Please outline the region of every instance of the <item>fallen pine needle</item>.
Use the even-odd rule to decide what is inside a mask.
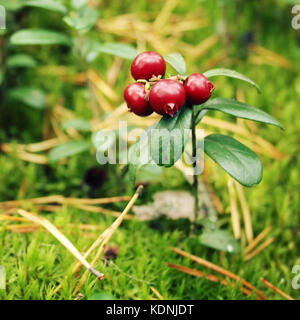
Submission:
[[[288,300],[296,300],[290,296],[282,291],[266,280],[261,277],[260,280],[261,281],[267,286]]]
[[[237,204],[236,193],[234,188],[234,184],[232,179],[229,179],[228,182],[228,187],[230,199],[230,207],[232,222],[232,226],[235,239],[240,239],[241,234],[240,221],[240,217],[238,208]]]
[[[119,217],[121,213],[121,212],[114,211],[106,209],[99,207],[88,205],[74,205],[74,207],[78,208],[85,211],[91,212],[104,214],[109,215],[116,217]],[[132,219],[135,217],[131,215],[129,215],[124,218],[126,219]]]
[[[252,223],[251,219],[250,210],[244,194],[243,187],[237,182],[235,182],[237,193],[240,203],[243,215],[244,223],[245,227],[245,231],[248,243],[252,242],[253,240],[253,234]]]
[[[52,195],[54,196],[50,196],[35,198],[20,200],[15,200],[0,202],[0,207],[5,207],[18,206],[25,203],[41,204],[48,203],[71,204],[80,204],[84,205],[101,204],[106,204],[124,201],[129,201],[131,197],[127,196],[123,196],[104,198],[97,198],[93,199],[87,198],[66,198],[60,195]]]
[[[80,261],[82,265],[83,265],[100,280],[103,278],[103,274],[101,273],[97,270],[92,267],[86,260],[72,243],[48,220],[44,218],[31,213],[21,209],[19,209],[18,212],[20,215],[34,222],[39,225],[43,226],[45,228],[58,240],[72,253],[74,257]]]
[[[273,237],[267,240],[262,244],[254,250],[246,255],[245,259],[243,260],[246,261],[247,261],[251,259],[261,252],[262,251],[274,241],[276,239]]]
[[[228,286],[228,281],[224,279],[221,279],[214,275],[210,274],[205,274],[201,271],[183,266],[171,263],[168,263],[168,265],[172,268],[176,269],[182,272],[195,276],[203,278],[201,277],[203,277],[208,280],[214,282],[219,283],[225,286]],[[243,293],[247,295],[251,295],[252,291],[246,289],[242,287],[241,286],[240,291]],[[229,283],[232,287],[236,287],[237,286],[233,283]]]
[[[251,284],[244,279],[225,269],[206,260],[194,255],[188,253],[180,249],[172,247],[170,247],[171,250],[178,254],[194,261],[197,263],[217,272],[226,276],[234,280],[239,282],[244,286],[256,292],[262,299],[267,300],[267,297],[257,289]]]
[[[158,289],[155,289],[152,285],[150,288],[155,295],[156,295],[159,300],[164,300],[163,296],[156,290]]]
[[[100,246],[94,258],[91,263],[92,266],[94,266],[105,247],[105,246],[110,239],[114,233],[118,228],[126,215],[132,207],[140,195],[143,189],[143,185],[139,185],[134,195],[129,202],[122,213],[113,223],[110,227],[105,230],[93,244],[90,248],[85,255],[86,258],[99,244]],[[73,294],[74,296],[78,292],[85,281],[88,274],[89,273],[85,272],[79,282],[74,291],[73,290]]]
[[[249,244],[245,249],[244,251],[246,255],[247,254],[264,238],[265,238],[266,235],[271,231],[272,227],[270,226],[268,227],[263,231],[250,243]]]

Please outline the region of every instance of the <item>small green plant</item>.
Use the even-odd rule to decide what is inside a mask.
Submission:
[[[218,98],[210,99],[214,87],[209,79],[216,76],[225,76],[245,81],[260,90],[257,84],[247,77],[235,71],[227,69],[213,69],[200,74],[186,75],[186,65],[182,56],[178,53],[171,54],[164,59],[180,74],[167,78],[163,78],[165,73],[165,61],[157,54],[146,52],[138,56],[134,61],[131,68],[131,73],[138,82],[129,86],[125,89],[124,96],[130,110],[139,115],[146,116],[152,113],[153,111],[163,116],[160,121],[149,127],[136,144],[132,146],[129,152],[129,158],[133,159],[138,150],[142,150],[139,162],[135,161],[134,171],[148,162],[161,166],[170,167],[181,158],[189,139],[186,131],[191,131],[192,139],[192,164],[194,169],[193,180],[193,187],[195,198],[195,219],[197,219],[198,211],[198,177],[199,173],[197,169],[198,147],[196,128],[209,110],[219,111],[236,117],[274,125],[282,128],[281,124],[271,116],[261,110],[244,103],[232,99]],[[262,163],[256,154],[247,147],[230,136],[219,134],[211,134],[205,137],[202,145],[205,153],[224,169],[231,176],[241,184],[247,187],[251,187],[259,183],[262,178]],[[144,155],[147,148],[149,152],[149,159]]]
[[[100,40],[95,40],[90,32],[95,26],[100,14],[99,10],[89,5],[87,0],[58,1],[50,0],[15,0],[10,3],[0,0],[0,5],[4,5],[9,14],[9,19],[13,19],[16,12],[27,8],[45,11],[49,11],[58,16],[65,26],[65,31],[39,28],[21,28],[11,34],[11,30],[16,30],[9,24],[3,35],[9,38],[6,44],[3,67],[0,66],[0,83],[7,99],[17,101],[36,110],[43,110],[50,107],[47,90],[28,81],[24,85],[20,83],[12,88],[8,86],[10,71],[15,70],[41,67],[35,54],[38,56],[38,51],[34,51],[30,49],[25,52],[19,51],[23,48],[27,49],[33,47],[50,46],[50,50],[55,46],[64,46],[68,52],[73,53],[75,60],[75,64],[79,72],[85,73],[93,62],[103,53],[133,60],[137,54],[136,49],[128,44],[115,42],[104,42]],[[71,156],[91,149],[92,145],[89,138],[86,140],[72,140],[53,148],[49,154],[49,161],[55,162],[63,158]],[[75,128],[81,131],[91,131],[89,122],[82,119],[74,119],[63,125],[63,129],[70,128]],[[86,86],[90,90],[90,85],[87,80]],[[39,77],[38,73],[34,76]]]

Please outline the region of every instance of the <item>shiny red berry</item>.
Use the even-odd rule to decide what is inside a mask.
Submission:
[[[165,74],[166,68],[166,63],[163,57],[155,52],[148,51],[140,54],[136,57],[131,66],[131,73],[133,77],[135,80],[142,79],[148,80],[152,78],[154,76],[162,76]]]
[[[214,88],[213,84],[203,75],[202,74],[194,73],[189,76],[186,81],[184,85],[188,101],[193,104],[196,105],[201,104],[205,102],[210,98]]]
[[[151,89],[149,95],[149,101],[150,105],[155,112],[162,115],[168,115],[173,116],[185,103],[186,99],[186,95],[185,90],[182,84],[174,80],[167,79],[163,80],[159,80]]]
[[[137,82],[132,84],[128,86],[127,87],[124,92],[124,98],[130,111],[131,111],[137,115],[142,116],[147,116],[153,113],[153,111],[148,102],[146,98],[145,85],[142,83]]]

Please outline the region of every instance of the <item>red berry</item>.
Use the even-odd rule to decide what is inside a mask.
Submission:
[[[149,95],[149,101],[150,105],[155,112],[162,115],[168,115],[172,116],[185,104],[186,98],[186,94],[183,85],[174,80],[166,79],[164,80],[159,80],[151,89]]]
[[[131,111],[137,115],[142,116],[147,116],[153,113],[153,111],[150,106],[146,98],[145,85],[142,83],[137,82],[139,83],[134,83],[128,86],[127,87],[124,92],[124,98],[130,111]]]
[[[131,66],[131,73],[134,79],[136,80],[143,79],[148,80],[152,78],[154,76],[164,75],[166,70],[166,63],[162,56],[154,52],[148,51],[140,54],[136,57]]]
[[[184,86],[186,91],[187,98],[189,102],[195,105],[201,104],[205,102],[210,98],[214,88],[213,84],[203,75],[202,74],[194,73],[189,76],[185,82]]]

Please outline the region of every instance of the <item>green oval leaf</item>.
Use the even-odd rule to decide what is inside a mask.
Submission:
[[[37,63],[35,59],[30,56],[26,54],[18,54],[9,57],[6,62],[6,66],[9,68],[28,67],[36,67],[37,65]]]
[[[250,187],[259,183],[262,178],[262,163],[255,153],[247,147],[231,137],[219,134],[213,134],[206,137],[204,141],[204,149],[205,153],[223,168],[227,173],[244,186]]]
[[[41,8],[53,11],[62,13],[66,13],[67,12],[67,8],[63,5],[61,3],[49,0],[42,0],[44,1],[38,0],[28,0],[23,2],[23,5],[26,6]]]
[[[191,127],[192,111],[190,108],[183,106],[173,117],[165,116],[162,118],[151,132],[150,153],[151,157],[156,164],[161,166],[170,167],[179,159],[184,151],[187,142],[189,137],[189,131]]]
[[[56,147],[51,150],[48,156],[50,162],[55,162],[61,159],[89,150],[92,146],[90,141],[78,141],[74,140],[63,144]]]
[[[225,76],[238,79],[246,82],[250,84],[255,87],[258,91],[259,92],[261,92],[261,90],[259,86],[252,80],[246,76],[233,70],[222,68],[218,68],[220,69],[212,69],[205,72],[203,74],[208,78],[216,76]]]
[[[94,26],[99,16],[99,12],[94,9],[90,7],[86,6],[81,8],[76,12],[74,16],[67,16],[63,19],[66,24],[72,28],[76,30],[88,31],[89,30]]]
[[[185,61],[183,57],[180,53],[176,52],[170,54],[163,58],[180,74],[183,75],[187,74],[186,73],[186,65]]]
[[[11,89],[8,93],[8,97],[12,99],[14,99],[20,101],[29,106],[36,109],[44,109],[46,106],[46,97],[45,93],[41,90],[36,88],[28,87],[19,87],[15,89]]]
[[[283,129],[283,126],[275,119],[270,115],[263,111],[247,104],[232,99],[218,98],[209,100],[209,101],[202,105],[198,106],[200,110],[214,110],[223,112],[240,118],[247,119],[277,126]]]
[[[238,241],[228,232],[223,230],[215,230],[211,231],[205,231],[201,234],[200,238],[200,242],[201,244],[211,248],[231,253],[236,253],[240,252],[240,245]]]
[[[71,39],[65,35],[61,33],[47,30],[39,29],[24,29],[20,31],[18,31],[11,36],[10,40],[12,44],[17,45],[51,45],[55,44],[66,45],[71,45]]]
[[[104,44],[99,44],[97,47],[97,52],[100,53],[105,53],[110,54],[121,57],[126,59],[133,60],[137,55],[137,50],[133,47],[130,45],[122,43],[106,43]]]

